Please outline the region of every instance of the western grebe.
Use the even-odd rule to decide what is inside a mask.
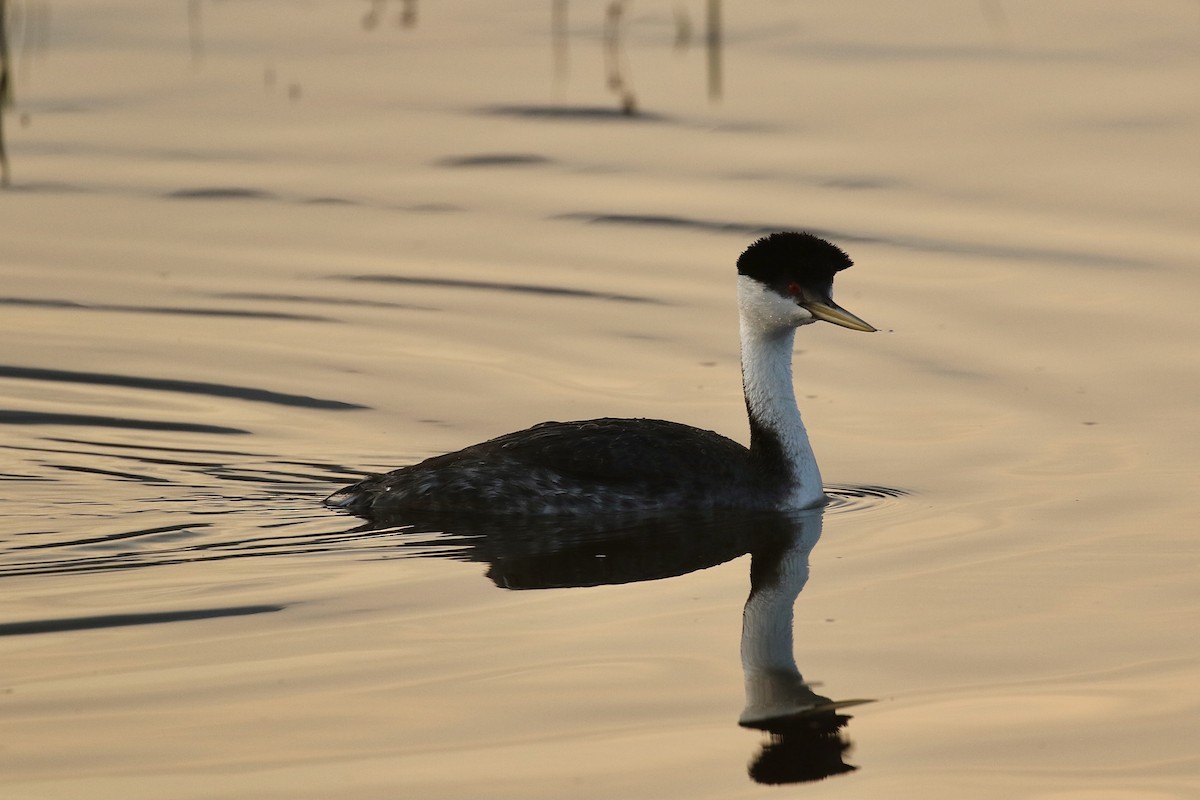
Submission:
[[[778,232],[757,240],[738,258],[738,297],[743,385],[750,430],[750,448],[711,431],[663,420],[606,418],[571,422],[547,422],[381,475],[374,475],[330,495],[324,503],[367,518],[394,517],[408,510],[500,514],[585,514],[679,510],[792,510],[820,505],[825,498],[817,465],[795,399],[791,368],[795,328],[820,320],[862,332],[877,330],[831,300],[834,274],[853,265],[847,255],[835,245],[808,233]]]

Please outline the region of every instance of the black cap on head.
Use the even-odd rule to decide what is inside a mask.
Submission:
[[[796,232],[778,232],[757,240],[744,251],[737,261],[738,272],[780,290],[789,283],[794,282],[811,287],[829,288],[836,272],[852,266],[853,262],[840,248],[812,234]]]

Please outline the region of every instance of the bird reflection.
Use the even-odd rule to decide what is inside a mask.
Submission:
[[[400,525],[375,523],[375,527],[403,533],[404,546],[420,550],[423,554],[488,564],[487,576],[500,588],[518,590],[611,585],[668,578],[715,566],[746,554],[751,555],[751,589],[744,609],[741,651],[747,701],[738,725],[765,732],[768,736],[748,767],[751,778],[760,783],[775,784],[817,780],[857,769],[843,760],[851,744],[842,732],[851,718],[840,711],[868,700],[836,700],[816,693],[800,674],[793,656],[793,606],[809,575],[809,555],[822,533],[823,510],[786,513],[695,514],[593,518],[501,520],[470,516],[407,518]]]
[[[817,780],[857,769],[842,760],[851,743],[840,734],[851,718],[838,710],[870,701],[864,700],[836,700],[816,693],[800,674],[793,656],[793,611],[795,600],[809,578],[809,555],[821,533],[822,515],[819,511],[780,521],[775,535],[757,538],[751,551],[751,590],[744,609],[741,654],[745,683],[746,705],[738,721],[741,726],[765,731],[771,736],[749,767],[751,777],[759,783],[776,784]]]

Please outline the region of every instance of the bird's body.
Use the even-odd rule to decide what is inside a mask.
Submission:
[[[394,517],[408,511],[503,514],[561,514],[572,515],[683,510],[789,510],[819,505],[824,499],[819,471],[796,405],[790,370],[795,328],[821,318],[856,330],[875,330],[830,300],[833,274],[851,263],[840,249],[809,234],[783,233],[760,239],[739,258],[739,302],[743,382],[751,434],[749,448],[711,431],[662,420],[609,418],[572,422],[547,422],[384,474],[371,476],[328,497],[325,504],[369,518]]]
[[[518,514],[579,514],[638,511],[659,511],[682,508],[711,509],[747,506],[763,509],[776,507],[787,484],[767,464],[757,465],[746,447],[711,431],[662,420],[605,418],[585,421],[543,423],[413,465],[388,474],[371,477],[344,491],[370,503],[371,516],[409,508],[439,512],[486,509]],[[741,488],[755,486],[754,497],[745,497]],[[690,479],[696,472],[704,475],[703,482]]]

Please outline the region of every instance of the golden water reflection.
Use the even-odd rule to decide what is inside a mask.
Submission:
[[[884,697],[852,721],[864,769],[817,790],[899,800],[1102,795],[1187,799],[1200,792],[1191,734],[1197,714],[1196,593],[1195,502],[1197,228],[1195,224],[1195,7],[1114,3],[947,6],[942,13],[893,4],[725,4],[725,86],[719,108],[706,100],[698,0],[687,3],[695,33],[676,37],[674,3],[631,3],[623,41],[640,115],[626,118],[605,85],[601,4],[570,4],[569,85],[554,86],[546,4],[421,4],[416,28],[398,26],[395,1],[369,33],[361,23],[370,3],[200,3],[203,63],[194,64],[184,5],[55,0],[52,49],[41,59],[12,12],[46,4],[7,1],[12,107],[3,110],[14,187],[3,203],[0,404],[4,622],[63,629],[3,639],[4,790],[37,797],[523,797],[746,797],[750,733],[733,724],[745,702],[736,654],[746,576],[741,559],[672,580],[545,592],[499,591],[471,565],[440,558],[388,559],[405,533],[353,536],[318,504],[346,466],[386,469],[549,418],[646,415],[744,436],[730,264],[757,230],[800,226],[853,246],[860,268],[842,297],[895,329],[866,343],[816,332],[797,358],[798,388],[822,466],[833,480],[910,487],[915,494],[829,518],[797,616],[803,682],[784,664],[781,696]],[[535,572],[508,562],[494,568],[512,583]]]

